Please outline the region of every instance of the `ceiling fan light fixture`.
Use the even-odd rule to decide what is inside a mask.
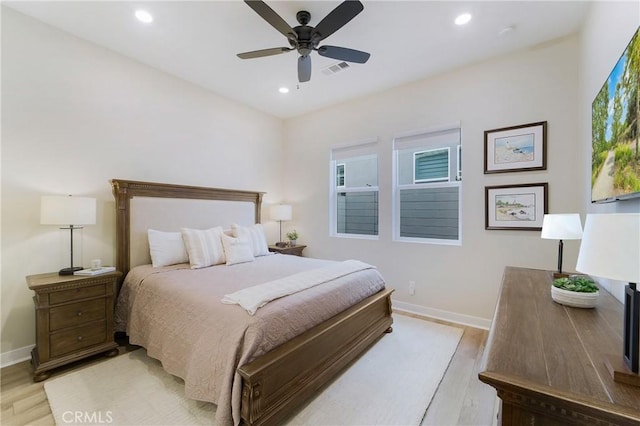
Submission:
[[[147,11],[142,9],[138,9],[135,13],[135,17],[140,21],[144,23],[149,23],[153,22],[153,16]]]
[[[280,87],[278,90],[280,93],[285,94],[289,92],[289,88],[285,87]]]
[[[469,13],[465,13],[458,15],[455,19],[455,24],[460,26],[463,25],[467,24],[472,19],[472,15]]]

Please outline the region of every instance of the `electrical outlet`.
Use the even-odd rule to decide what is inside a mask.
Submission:
[[[409,291],[410,295],[415,295],[415,281],[409,281]]]

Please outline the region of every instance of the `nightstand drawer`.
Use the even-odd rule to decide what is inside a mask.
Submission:
[[[105,317],[106,298],[102,298],[94,300],[56,307],[50,309],[50,331],[53,331],[69,327],[83,324],[88,322],[106,318]]]
[[[102,322],[95,323],[50,335],[50,353],[51,357],[55,357],[87,347],[106,342],[106,324],[103,320]]]
[[[99,284],[101,285],[86,286],[73,289],[55,292],[51,292],[49,295],[49,304],[56,304],[85,298],[94,297],[105,295],[105,284]]]

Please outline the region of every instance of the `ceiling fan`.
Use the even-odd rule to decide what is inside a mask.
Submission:
[[[341,47],[324,45],[318,46],[320,42],[334,33],[350,21],[365,8],[359,0],[347,0],[340,4],[314,27],[307,25],[312,15],[306,11],[299,11],[295,16],[300,25],[293,28],[262,0],[244,0],[247,4],[260,16],[288,39],[290,47],[278,47],[247,52],[236,54],[240,59],[248,59],[276,55],[295,50],[300,54],[298,61],[298,82],[306,82],[310,80],[311,74],[311,62],[310,53],[315,50],[322,56],[348,62],[361,63],[366,63],[370,56],[367,52]]]

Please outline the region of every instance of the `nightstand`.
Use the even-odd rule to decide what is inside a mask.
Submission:
[[[268,248],[270,252],[274,252],[278,253],[291,255],[302,256],[302,252],[306,246],[307,245],[299,245],[282,247],[278,247],[274,245],[272,245],[268,247]]]
[[[26,277],[28,287],[35,292],[34,301],[36,313],[36,346],[32,351],[32,362],[34,369],[34,381],[38,382],[48,378],[52,369],[105,351],[108,357],[118,355],[117,344],[114,340],[113,320],[114,304],[114,290],[121,273],[117,271],[93,276],[79,276],[75,275],[61,276],[56,273],[39,274]]]

